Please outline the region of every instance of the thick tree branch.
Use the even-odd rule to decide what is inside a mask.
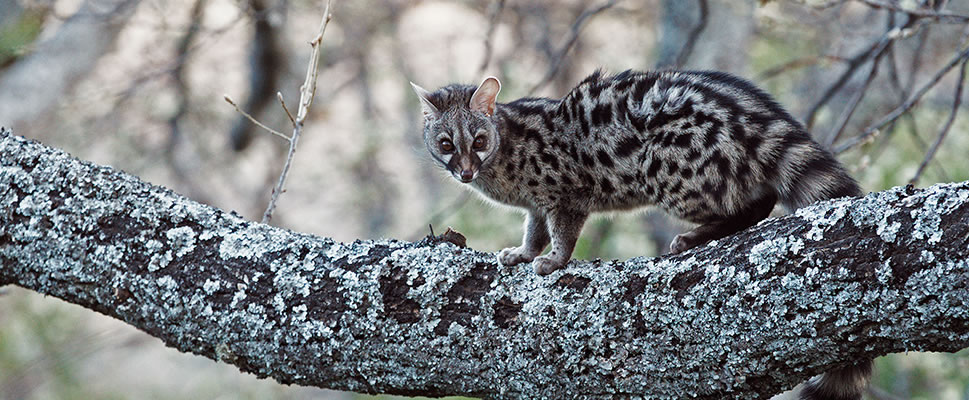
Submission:
[[[841,362],[908,350],[957,351],[969,343],[969,181],[924,189],[898,188],[860,198],[829,201],[762,223],[750,230],[680,255],[615,261],[576,262],[549,277],[537,277],[528,266],[498,267],[492,255],[429,240],[416,243],[387,240],[344,243],[247,221],[234,214],[205,206],[121,172],[77,160],[57,150],[2,132],[0,143],[0,284],[12,283],[110,315],[148,332],[174,348],[236,365],[242,370],[282,382],[355,391],[429,395],[462,394],[492,398],[609,398],[641,395],[659,399],[765,398]]]

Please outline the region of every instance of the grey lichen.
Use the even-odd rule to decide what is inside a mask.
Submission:
[[[941,185],[922,190],[898,188],[857,199],[840,199],[805,208],[790,216],[768,220],[750,230],[676,256],[631,259],[625,262],[577,261],[547,277],[538,277],[527,265],[512,268],[495,265],[494,256],[433,239],[415,243],[386,240],[345,243],[261,225],[197,203],[123,173],[77,161],[60,152],[0,132],[0,282],[10,282],[112,315],[163,339],[168,345],[238,366],[242,370],[288,383],[356,391],[430,395],[461,394],[491,398],[632,398],[681,399],[766,398],[838,363],[903,350],[958,350],[969,344],[969,311],[963,301],[969,294],[969,183]]]

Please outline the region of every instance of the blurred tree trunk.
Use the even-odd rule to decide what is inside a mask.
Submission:
[[[74,85],[94,67],[101,56],[110,51],[116,38],[138,4],[140,0],[87,0],[82,3],[78,11],[64,22],[52,36],[39,44],[34,51],[0,72],[0,104],[18,106],[0,108],[0,122],[5,126],[24,130],[32,121],[40,118],[72,89]]]

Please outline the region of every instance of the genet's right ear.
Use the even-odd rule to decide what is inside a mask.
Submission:
[[[440,112],[434,104],[429,100],[430,94],[428,91],[412,82],[409,82],[420,100],[422,108],[422,111],[426,119],[435,119],[440,116]]]

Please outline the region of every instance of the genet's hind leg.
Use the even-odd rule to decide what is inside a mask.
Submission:
[[[747,208],[734,215],[720,220],[701,225],[688,232],[676,236],[670,245],[670,253],[676,254],[705,243],[709,241],[719,239],[741,231],[758,223],[769,215],[777,201],[776,193],[769,193],[752,202]]]

